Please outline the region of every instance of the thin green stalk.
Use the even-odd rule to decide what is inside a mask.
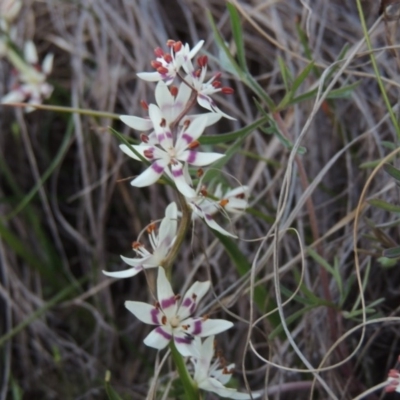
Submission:
[[[187,400],[201,400],[198,388],[196,384],[191,377],[187,369],[183,358],[176,348],[172,340],[170,343],[171,354],[179,374],[179,376],[185,391]]]
[[[32,107],[36,109],[46,110],[58,112],[74,113],[83,115],[87,115],[95,117],[107,118],[114,119],[119,119],[120,114],[117,114],[106,112],[97,111],[86,109],[75,108],[59,106],[49,105],[38,104],[16,103],[5,103],[0,106],[23,107]]]
[[[361,0],[356,0],[359,15],[365,39],[374,71],[383,99],[387,108],[398,138],[400,138],[400,129],[398,121],[391,105],[388,97],[382,80],[380,74],[374,53],[374,52],[369,35],[361,4]]]

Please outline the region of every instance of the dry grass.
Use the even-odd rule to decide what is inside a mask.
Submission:
[[[237,246],[254,266],[244,285],[238,286],[239,273],[211,231],[198,222],[174,266],[174,287],[186,286],[195,278],[210,278],[219,301],[211,312],[237,322],[234,329],[217,337],[228,361],[236,362],[238,386],[246,388],[240,372],[245,367],[251,389],[264,389],[269,399],[350,399],[386,379],[387,371],[394,366],[400,347],[397,320],[387,319],[398,315],[400,273],[397,266],[384,269],[376,259],[382,255],[382,244],[375,239],[373,226],[395,221],[395,214],[367,205],[362,211],[356,207],[373,168],[360,168],[361,164],[380,159],[390,152],[384,142],[398,144],[398,136],[386,109],[365,45],[352,52],[364,37],[355,1],[247,1],[239,2],[249,71],[276,103],[281,100],[285,91],[277,60],[280,56],[294,76],[298,75],[308,63],[295,21],[305,30],[316,68],[301,87],[301,93],[319,85],[321,75],[334,63],[345,45],[350,46],[343,69],[334,71],[335,89],[359,81],[359,86],[345,99],[333,99],[318,105],[315,99],[281,110],[281,128],[291,140],[308,149],[306,154],[297,158],[274,136],[255,130],[246,141],[242,153],[237,153],[224,170],[252,188],[251,206],[270,219],[257,218],[248,213],[234,224],[240,239]],[[141,190],[130,187],[128,178],[140,172],[141,166],[122,155],[108,125],[130,136],[135,134],[117,120],[45,111],[24,114],[20,109],[0,108],[0,212],[3,217],[0,223],[0,298],[2,334],[9,340],[1,341],[1,399],[104,399],[103,379],[106,370],[111,370],[113,387],[125,398],[145,399],[154,373],[155,352],[141,343],[148,330],[123,307],[125,299],[151,301],[144,273],[131,280],[109,280],[100,271],[122,269],[120,254],[131,255],[130,244],[149,221],[163,217],[165,206],[175,198],[172,189],[157,185]],[[136,78],[136,72],[149,70],[154,48],[172,38],[193,44],[204,37],[212,68],[218,71],[217,49],[205,10],[209,9],[234,53],[234,48],[227,10],[223,0],[129,1],[125,0],[35,1],[26,1],[18,23],[18,38],[35,40],[41,56],[49,52],[55,53],[55,65],[51,80],[56,89],[50,104],[143,116],[139,100],[153,101],[153,86]],[[395,40],[397,22],[380,22],[371,34],[375,54],[388,96],[396,113],[399,93],[397,50],[386,49]],[[235,88],[235,96],[220,98],[219,105],[237,121],[222,120],[209,134],[236,130],[260,118],[250,90],[236,78],[224,72],[224,81]],[[249,277],[264,290],[270,300],[282,304],[298,287],[301,274],[305,280],[297,295],[281,308],[297,352],[283,332],[271,339],[274,319],[251,300]],[[379,198],[396,205],[400,194],[394,180],[381,169],[367,188],[366,199]],[[372,323],[362,324],[362,315],[345,318],[359,297],[357,266],[363,280],[366,274],[365,305],[384,298],[367,317]],[[306,250],[311,248],[330,264],[336,263],[343,285],[349,285],[348,297],[342,298],[337,283]],[[369,28],[378,18],[379,3],[365,0],[363,6]],[[4,60],[0,62],[1,91],[6,89],[10,68]],[[383,229],[390,239],[399,244],[398,224]],[[158,381],[161,388],[169,382],[172,370],[166,364]],[[35,194],[17,214],[13,212],[35,187]],[[354,243],[353,230],[355,215],[359,218]],[[370,399],[384,398],[379,390]],[[146,278],[154,284],[154,274],[148,273]],[[257,322],[249,333],[248,321]],[[360,248],[356,265],[354,247]],[[279,231],[272,223],[278,215]],[[285,202],[280,195],[287,189]],[[298,311],[299,318],[289,320]]]

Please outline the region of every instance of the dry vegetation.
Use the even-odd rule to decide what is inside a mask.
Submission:
[[[236,384],[244,390],[243,370],[252,390],[264,389],[269,399],[352,399],[386,379],[400,352],[397,317],[400,296],[398,264],[385,268],[378,260],[384,249],[400,243],[396,213],[359,201],[365,187],[364,201],[378,198],[396,206],[400,193],[394,179],[380,168],[373,176],[374,162],[395,150],[400,136],[388,113],[365,45],[356,48],[364,37],[355,1],[248,0],[238,3],[249,71],[277,104],[284,97],[284,83],[278,61],[279,57],[295,77],[308,65],[306,43],[316,65],[298,90],[301,94],[318,87],[324,91],[335,78],[332,90],[360,82],[345,98],[329,99],[318,105],[315,97],[281,110],[274,116],[282,133],[293,143],[299,138],[307,153],[295,156],[277,137],[255,129],[224,169],[223,178],[236,186],[232,176],[251,187],[251,210],[233,224],[240,239],[236,245],[253,266],[253,288],[263,301],[253,301],[249,274],[239,282],[240,272],[211,231],[199,221],[191,231],[175,265],[175,288],[190,284],[195,279],[212,279],[214,292],[204,304],[220,296],[208,313],[235,321],[235,328],[216,337],[227,359],[237,364]],[[0,108],[0,316],[1,320],[0,399],[105,399],[104,374],[110,369],[114,389],[125,399],[145,399],[158,361],[156,353],[141,343],[149,330],[122,306],[126,299],[150,302],[145,273],[128,280],[111,280],[100,271],[122,269],[120,254],[131,256],[130,245],[150,219],[162,218],[167,204],[174,199],[173,189],[158,184],[142,190],[129,186],[129,178],[141,171],[142,166],[126,158],[118,148],[118,140],[109,132],[109,126],[129,136],[136,134],[116,119],[40,110],[27,114],[17,108]],[[223,0],[186,0],[160,1],[116,0],[40,1],[26,0],[17,24],[19,40],[34,39],[40,56],[53,51],[56,60],[50,82],[56,86],[49,105],[144,116],[139,100],[153,101],[153,86],[136,78],[136,72],[149,70],[154,48],[171,38],[194,44],[203,38],[213,71],[222,69],[206,9],[210,11],[234,54],[235,50],[227,9]],[[397,21],[380,21],[370,35],[380,73],[395,114],[398,110],[400,60],[395,49],[385,48],[396,43]],[[236,90],[234,96],[218,98],[219,105],[237,121],[223,120],[207,131],[209,135],[238,130],[260,118],[253,92],[236,77],[224,71],[222,79]],[[273,304],[285,302],[298,288],[299,292],[282,307],[292,344],[282,330],[278,312],[266,316]],[[378,19],[378,1],[362,1],[368,28]],[[12,67],[0,60],[0,95],[6,91]],[[158,381],[161,392],[170,384],[173,368],[165,364]],[[345,61],[337,63],[325,85],[321,86],[321,76],[333,65],[347,44]],[[340,284],[324,266],[318,256],[337,269]],[[397,394],[384,394],[380,389],[367,398],[396,398]],[[365,303],[360,302],[359,276],[365,283]],[[363,314],[350,311],[367,309],[368,324],[363,324]],[[269,231],[278,215],[280,231]],[[288,195],[283,204],[279,197],[285,189]],[[250,334],[247,321],[257,321]],[[369,304],[382,299],[371,311]],[[147,279],[154,282],[155,275],[147,273]],[[308,365],[298,356],[299,351],[308,361]],[[226,143],[216,148],[223,153]],[[306,372],[312,367],[321,372]]]

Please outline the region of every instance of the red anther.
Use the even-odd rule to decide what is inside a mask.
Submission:
[[[229,200],[227,199],[223,199],[218,203],[223,207],[225,207],[229,202]]]
[[[176,42],[175,40],[169,39],[166,43],[167,47],[173,47]]]
[[[174,42],[173,49],[175,53],[180,51],[182,47],[182,43],[183,42],[179,41],[175,43]]]
[[[173,60],[172,56],[170,54],[166,53],[165,53],[163,57],[164,59],[167,63],[171,63]]]
[[[162,67],[162,63],[156,60],[152,60],[154,61],[151,61],[151,66],[155,69],[157,70],[158,68]]]
[[[145,110],[147,111],[149,108],[148,104],[145,100],[141,100],[140,103],[141,107]]]
[[[221,72],[217,72],[214,76],[214,79],[217,80],[221,78],[222,74]]]
[[[176,86],[172,85],[169,88],[170,92],[172,96],[176,97],[178,93],[178,88]]]
[[[205,314],[207,315],[202,316],[202,320],[205,321],[209,319],[209,315]]]
[[[397,387],[398,386],[394,385],[388,384],[390,385],[385,387],[385,392],[390,393],[396,391]]]
[[[201,74],[201,70],[199,69],[195,71],[194,72],[194,76],[198,78],[199,78]]]
[[[163,325],[166,325],[167,321],[167,317],[164,315],[163,317],[162,315],[161,321]]]
[[[205,55],[201,56],[199,56],[197,60],[197,62],[200,68],[201,66],[202,68],[207,66],[208,61],[208,57]]]
[[[192,298],[195,302],[197,299],[197,294],[193,293],[192,296]]]
[[[165,127],[166,125],[166,119],[164,118],[162,118],[160,123],[160,127]]]
[[[181,298],[181,296],[182,295],[178,294],[174,296],[175,301],[179,301]]]
[[[143,153],[146,158],[151,159],[153,158],[153,150],[151,149],[145,149]]]
[[[235,197],[239,199],[244,199],[245,198],[245,194],[244,193],[240,193],[235,196]]]
[[[161,74],[162,75],[166,74],[168,73],[168,69],[164,67],[159,67],[158,69],[157,67],[157,72]]]
[[[206,186],[202,186],[200,190],[200,194],[205,197],[207,197],[208,194]]]
[[[190,327],[190,325],[181,325],[181,326],[184,330],[188,330]]]
[[[234,89],[230,87],[222,87],[221,90],[222,93],[225,94],[232,94],[234,93]]]
[[[136,241],[134,241],[131,246],[133,247],[131,248],[135,250],[143,246],[140,242]]]
[[[186,130],[187,130],[191,123],[192,122],[188,119],[184,121],[183,124],[183,129]]]
[[[148,234],[150,234],[156,230],[156,224],[153,222],[149,224],[146,230]]]
[[[154,307],[158,309],[160,309],[160,304],[157,300],[154,304]]]
[[[395,369],[391,369],[388,374],[388,377],[395,378],[400,378],[400,372]]]
[[[197,177],[200,177],[204,175],[204,170],[200,168],[197,170]]]
[[[165,52],[161,49],[163,48],[158,47],[154,49],[154,52],[157,57],[163,57],[164,53]]]
[[[222,84],[219,80],[215,80],[212,82],[212,86],[215,88],[219,88],[223,85]]]
[[[192,142],[188,145],[188,149],[192,149],[191,150],[196,148],[199,147],[200,143],[200,142],[196,140]]]
[[[147,135],[143,133],[141,133],[140,136],[141,141],[144,143],[148,143],[149,141],[149,139]]]

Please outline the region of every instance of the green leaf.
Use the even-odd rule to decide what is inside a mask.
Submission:
[[[291,90],[291,91],[293,94],[293,96],[304,81],[308,76],[312,70],[314,66],[314,62],[310,62],[296,78],[293,83]]]
[[[243,128],[233,132],[229,133],[222,134],[210,136],[203,136],[199,138],[200,144],[205,145],[214,145],[218,144],[232,141],[239,138],[245,137],[256,129],[268,122],[268,118],[264,117]]]
[[[383,167],[385,171],[386,172],[398,181],[400,181],[400,170],[391,165],[392,164],[385,163]]]
[[[278,56],[278,63],[286,91],[290,98],[290,92],[289,94],[291,87],[293,78],[291,73],[287,66],[282,58],[283,57]]]
[[[384,268],[391,268],[397,265],[399,260],[385,257],[379,257],[377,260],[381,265]]]
[[[391,212],[395,212],[400,213],[400,206],[393,205],[383,200],[379,199],[373,199],[368,201],[369,204],[378,208]]]
[[[385,249],[383,252],[383,256],[391,259],[400,257],[400,246],[398,247],[391,248],[389,249]]]
[[[105,389],[109,400],[123,400],[118,394],[111,386],[110,384],[110,380],[111,376],[110,371],[107,370],[106,372],[105,381]]]
[[[233,37],[236,45],[237,56],[239,65],[243,71],[247,71],[246,59],[243,39],[243,35],[240,18],[239,14],[235,6],[231,3],[227,1],[226,5],[229,13]]]

